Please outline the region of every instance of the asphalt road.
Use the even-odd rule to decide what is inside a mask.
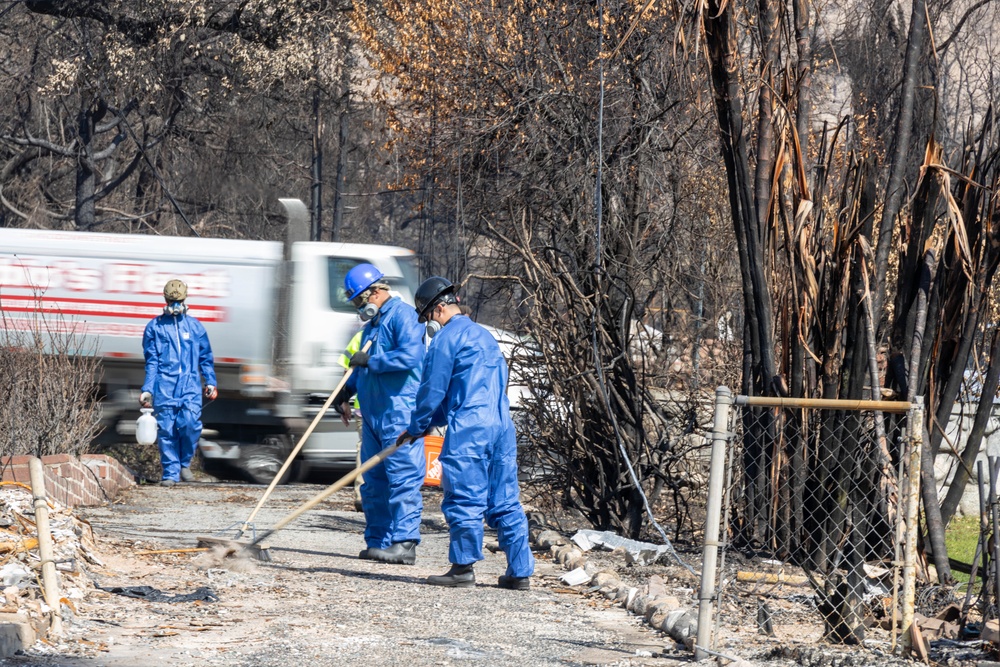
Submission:
[[[232,538],[263,492],[262,486],[195,483],[170,488],[137,487],[113,506],[78,510],[93,525],[104,567],[88,566],[91,579],[102,586],[151,586],[167,593],[189,593],[206,585],[218,596],[217,602],[150,602],[93,589],[77,607],[65,641],[50,647],[38,643],[27,655],[0,660],[1,665],[45,665],[129,667],[152,665],[216,665],[224,667],[386,665],[676,665],[690,658],[673,643],[618,607],[567,588],[558,581],[562,568],[541,557],[530,592],[500,590],[495,583],[506,567],[503,553],[490,553],[476,566],[477,588],[452,590],[426,585],[424,578],[447,570],[447,533],[436,490],[426,490],[421,542],[415,566],[387,565],[357,559],[362,544],[363,516],[354,511],[351,492],[342,491],[269,540],[272,563],[223,557],[216,553],[139,555],[143,549],[195,547],[199,536],[216,534]],[[279,486],[255,521],[258,530],[265,530],[323,488],[313,485]]]

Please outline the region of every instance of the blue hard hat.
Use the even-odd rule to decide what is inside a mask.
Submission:
[[[352,300],[382,278],[384,275],[379,269],[372,265],[367,263],[362,263],[349,270],[344,279],[344,287],[348,300]]]

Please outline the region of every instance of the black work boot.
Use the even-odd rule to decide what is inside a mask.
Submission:
[[[530,577],[517,577],[505,575],[501,575],[498,580],[498,587],[513,590],[530,590]]]
[[[473,569],[473,564],[463,565],[457,565],[453,564],[447,573],[443,575],[435,575],[427,577],[427,583],[432,585],[461,588],[471,588],[475,586],[475,577]]]
[[[369,548],[367,558],[385,563],[413,565],[415,563],[417,541],[404,541],[396,543],[385,549],[375,548]]]

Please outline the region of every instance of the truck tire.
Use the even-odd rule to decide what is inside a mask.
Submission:
[[[292,449],[291,444],[287,437],[281,436],[267,437],[262,443],[251,445],[241,445],[238,466],[249,481],[258,484],[269,484],[281,468]],[[298,481],[304,476],[305,470],[301,461],[295,460],[278,482],[282,484]]]

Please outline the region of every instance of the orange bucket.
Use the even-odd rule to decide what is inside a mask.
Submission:
[[[439,458],[443,444],[443,437],[439,436],[429,435],[424,437],[424,444],[426,463],[426,472],[424,482],[424,486],[440,486],[442,475],[442,467]]]

